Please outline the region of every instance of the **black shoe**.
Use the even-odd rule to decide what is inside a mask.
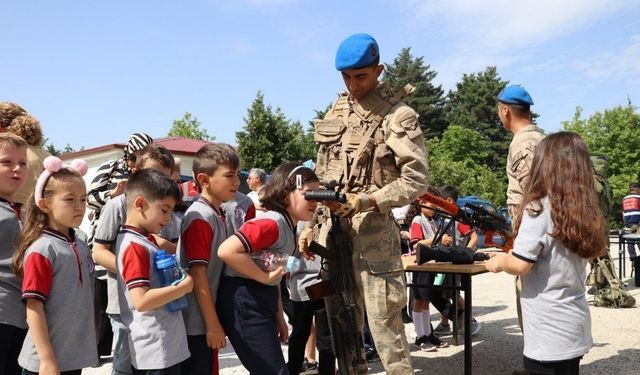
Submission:
[[[425,344],[429,342],[428,340],[429,340],[427,336],[425,335],[416,338],[414,344],[416,347],[421,348],[423,343],[424,344]]]
[[[317,370],[318,366],[317,362],[309,362],[305,357],[305,361],[304,359],[301,369],[301,372],[305,372],[313,370]]]
[[[422,337],[426,337],[427,341],[433,345],[437,348],[445,348],[449,346],[449,344],[440,340],[433,332],[428,336],[424,336]]]

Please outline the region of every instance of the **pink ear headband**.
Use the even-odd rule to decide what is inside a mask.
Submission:
[[[36,204],[42,197],[44,189],[50,176],[54,173],[64,168],[80,173],[83,177],[87,173],[88,167],[87,163],[83,160],[79,159],[72,160],[70,164],[63,165],[62,160],[54,156],[48,156],[43,163],[45,168],[38,178],[35,188],[34,196]]]

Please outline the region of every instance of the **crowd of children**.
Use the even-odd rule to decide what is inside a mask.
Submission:
[[[117,182],[108,176],[114,168],[105,168],[105,194],[92,194],[101,199],[99,219],[92,228],[93,252],[76,229],[83,219],[87,205],[87,188],[81,176],[87,171],[87,164],[78,160],[66,165],[56,157],[47,158],[23,218],[20,205],[12,203],[12,195],[25,183],[27,142],[14,135],[3,132],[0,136],[0,200],[1,241],[0,326],[1,333],[0,368],[2,374],[80,374],[83,368],[97,366],[98,358],[93,302],[95,262],[108,271],[108,313],[114,334],[113,374],[218,374],[217,350],[224,347],[228,336],[244,366],[253,373],[289,374],[280,346],[289,337],[278,286],[285,270],[262,271],[247,253],[263,251],[293,255],[297,253],[297,222],[311,220],[317,203],[305,200],[303,192],[320,187],[313,170],[290,162],[276,169],[262,194],[262,204],[267,211],[257,220],[252,200],[238,193],[240,160],[236,150],[225,144],[207,144],[195,154],[193,173],[200,195],[179,217],[172,211],[183,200],[180,188],[171,177],[175,169],[174,157],[164,147],[148,142],[127,156],[127,172]],[[156,268],[155,259],[161,250],[177,254],[177,260],[187,272],[176,282],[167,285]],[[165,305],[185,296],[189,299],[186,309],[174,312]]]
[[[295,291],[292,345],[288,364],[280,347],[289,337],[279,286],[286,270],[281,266],[267,271],[259,267],[249,255],[262,251],[298,256],[298,222],[311,221],[318,203],[304,199],[305,191],[319,189],[319,181],[313,170],[293,162],[279,166],[261,191],[260,202],[266,211],[257,218],[251,199],[238,194],[240,159],[234,147],[210,142],[195,154],[193,173],[200,195],[179,218],[173,211],[182,201],[182,193],[172,176],[176,168],[173,156],[163,147],[152,143],[137,151],[121,194],[106,199],[95,227],[93,250],[88,247],[77,228],[83,219],[87,205],[87,188],[82,178],[88,166],[78,159],[66,164],[56,157],[47,157],[25,211],[11,199],[25,181],[27,142],[12,134],[0,133],[0,374],[80,374],[83,368],[98,365],[93,303],[95,262],[108,270],[108,312],[114,331],[113,374],[219,374],[218,350],[224,347],[228,338],[243,366],[252,374],[297,374],[301,369],[304,349],[314,314],[323,307]],[[578,220],[597,204],[589,172],[588,150],[578,135],[563,132],[547,137],[536,151],[531,172],[531,187],[525,195],[515,228],[518,235],[510,255],[497,255],[487,262],[488,270],[524,274],[523,305],[525,329],[525,367],[536,373],[550,368],[577,370],[581,356],[592,346],[589,311],[584,296],[586,260],[604,249],[600,220]],[[462,300],[452,301],[432,289],[415,288],[412,316],[416,331],[415,344],[426,351],[447,347],[433,332],[446,330],[454,302],[463,306]],[[410,249],[420,244],[433,245],[437,222],[430,202],[420,201],[410,216]],[[161,250],[176,254],[184,274],[169,284],[157,270],[156,258]],[[459,222],[441,237],[441,244],[474,247],[478,239],[474,231]],[[557,314],[558,308],[573,319],[541,326],[530,317],[534,314],[547,314],[550,323]],[[321,372],[334,373],[333,358],[327,343],[320,352]],[[450,186],[428,192],[455,202],[458,190]],[[431,327],[429,309],[431,303],[443,314],[438,330]],[[437,274],[416,274],[414,284],[437,284]],[[189,300],[184,310],[172,310],[166,305],[182,298]],[[566,304],[565,294],[572,295],[572,304]],[[299,282],[309,279],[302,271]],[[326,328],[318,338],[327,339]],[[567,334],[556,335],[557,327]]]

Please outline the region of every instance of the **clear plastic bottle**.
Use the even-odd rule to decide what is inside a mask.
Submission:
[[[159,271],[162,286],[176,285],[184,279],[185,275],[179,266],[175,254],[170,254],[163,250],[156,252],[154,259],[155,268]],[[181,297],[168,303],[166,306],[169,311],[174,312],[182,310],[188,306],[188,300],[186,295]]]
[[[251,256],[254,261],[259,267],[265,271],[272,271],[281,266],[285,267],[285,272],[296,272],[300,267],[301,261],[297,258],[281,253],[264,250],[257,253],[252,253]]]

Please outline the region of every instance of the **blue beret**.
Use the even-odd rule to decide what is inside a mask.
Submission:
[[[373,37],[367,34],[360,33],[362,34],[354,34],[343,41],[338,48],[336,55],[335,62],[336,70],[341,71],[351,69],[356,69],[365,67],[371,64],[379,58],[379,51],[377,43]]]
[[[522,86],[518,85],[511,85],[505,87],[498,95],[498,101],[503,103],[508,104],[520,105],[528,107],[534,104],[532,99],[530,95]]]

